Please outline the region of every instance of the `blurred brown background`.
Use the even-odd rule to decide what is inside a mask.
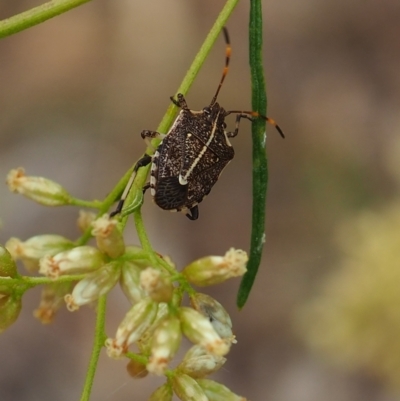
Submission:
[[[268,150],[270,171],[265,252],[257,281],[245,310],[236,312],[235,301],[238,280],[207,290],[225,305],[231,314],[238,339],[223,370],[213,376],[252,401],[317,401],[398,400],[400,396],[386,387],[384,382],[359,370],[334,366],[306,347],[295,323],[298,308],[318,291],[321,280],[334,269],[340,257],[334,240],[336,227],[364,210],[379,209],[398,198],[399,151],[400,31],[400,2],[396,0],[368,1],[352,0],[264,1],[264,55],[269,101],[268,114],[279,122],[288,137],[283,142],[272,128],[268,128]],[[64,185],[72,194],[84,199],[102,199],[146,148],[139,135],[143,129],[155,129],[193,58],[224,3],[215,0],[119,1],[97,0],[30,29],[0,41],[0,176],[4,178],[9,170],[22,165],[28,174],[48,177]],[[0,337],[0,400],[78,400],[92,345],[94,313],[88,306],[73,314],[62,311],[52,326],[44,327],[31,316],[40,296],[38,288],[26,294],[23,310],[17,323]],[[166,213],[152,204],[149,193],[143,209],[146,226],[156,249],[171,256],[180,267],[199,256],[224,253],[230,247],[249,249],[251,206],[251,156],[250,123],[243,121],[239,136],[233,140],[236,156],[206,200],[200,206],[200,219],[194,223],[181,214]],[[9,192],[3,182],[0,187],[1,244],[13,235],[24,240],[35,234],[54,233],[76,238],[76,208],[45,208]],[[233,49],[229,75],[218,99],[226,109],[249,109],[250,101],[247,30],[249,2],[241,1],[228,24]],[[93,390],[93,400],[145,400],[160,380],[152,378],[133,380],[125,373],[125,362],[111,361],[103,355]],[[187,97],[189,108],[200,109],[210,101],[220,78],[224,60],[224,43],[220,37]],[[107,330],[111,336],[129,305],[116,290],[110,300]],[[0,18],[2,19],[42,3],[34,0],[1,1]],[[131,227],[128,242],[138,242]],[[234,127],[234,117],[227,126]]]

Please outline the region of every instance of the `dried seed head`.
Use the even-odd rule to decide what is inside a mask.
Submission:
[[[212,380],[206,379],[198,379],[197,382],[205,393],[209,401],[246,401],[245,398],[237,395],[231,391],[225,386],[219,383]]]
[[[77,310],[81,306],[92,302],[96,300],[101,296],[109,292],[115,285],[118,281],[120,274],[120,262],[113,261],[101,267],[94,272],[89,274],[83,279],[78,282],[74,288],[71,294],[64,295],[68,310],[73,311]]]
[[[131,359],[128,363],[126,367],[128,373],[131,377],[136,378],[143,378],[147,376],[148,374],[148,370],[147,372],[146,366],[139,362],[132,359]]]
[[[218,355],[226,355],[229,351],[230,345],[219,336],[216,332],[208,319],[198,312],[191,308],[185,307],[180,307],[178,313],[179,317],[181,321],[183,333],[194,343],[202,346],[209,352]]]
[[[211,354],[206,351],[203,347],[199,345],[195,345],[189,349],[189,350],[185,355],[183,361],[179,365],[177,369],[181,372],[186,374],[194,378],[199,378],[204,377],[213,373],[220,369],[227,360],[222,356]]]
[[[224,257],[218,256],[211,256],[200,259],[191,263],[183,269],[182,274],[186,277],[188,281],[198,286],[205,286],[217,284],[225,281],[230,278],[243,275],[246,271],[246,264],[248,260],[248,256],[244,251],[231,248],[225,255]]]
[[[58,282],[45,285],[42,290],[41,295],[41,300],[39,306],[33,313],[34,317],[41,321],[42,324],[48,324],[52,322],[58,309],[63,305],[64,296],[71,290],[72,283],[68,282]]]
[[[0,333],[1,333],[15,322],[18,317],[21,310],[22,304],[21,297],[13,293],[11,294],[4,294],[0,293]]]
[[[110,219],[109,215],[106,214],[94,221],[92,224],[93,229],[91,233],[95,236],[98,248],[109,256],[115,258],[121,256],[125,251],[125,246],[123,237],[121,232],[117,225],[119,223],[114,219]]]
[[[21,259],[28,271],[37,271],[39,268],[39,259],[47,255],[51,256],[68,249],[72,248],[73,242],[66,238],[59,235],[39,235],[32,237],[25,241],[21,241],[17,238],[10,238],[5,245],[8,250],[15,260]]]
[[[10,253],[6,248],[1,245],[0,246],[0,277],[8,277],[13,278],[17,276],[17,267],[15,262]]]
[[[169,383],[165,383],[165,384],[156,389],[151,395],[148,401],[172,401],[173,393],[172,389]]]
[[[157,375],[163,375],[168,365],[169,361],[173,358],[177,351],[181,342],[182,336],[179,319],[175,316],[167,316],[158,326],[154,333],[151,346],[151,354],[147,368],[148,371]]]
[[[61,252],[53,256],[46,256],[39,260],[40,267],[39,272],[44,275],[51,278],[56,278],[61,275],[72,274],[85,273],[97,270],[101,266],[104,264],[104,258],[102,253],[96,248],[89,246],[80,246],[67,251]]]
[[[214,329],[218,334],[221,338],[234,340],[234,337],[232,331],[232,322],[228,313],[222,305],[208,294],[197,293],[190,297],[191,304],[193,308],[208,318],[212,325]]]
[[[41,204],[48,206],[57,206],[69,204],[71,203],[71,198],[67,191],[62,186],[55,182],[41,177],[26,176],[23,168],[19,168],[10,171],[7,177],[7,184],[10,190],[21,194]]]
[[[170,302],[173,294],[173,286],[169,277],[165,276],[160,270],[155,269],[151,267],[149,267],[141,272],[140,278],[140,282],[142,287],[149,295],[155,302]]]
[[[173,377],[172,382],[173,390],[178,397],[183,401],[209,401],[205,393],[200,386],[194,379],[189,376],[185,374],[178,374]]]
[[[123,353],[127,352],[129,345],[137,341],[153,322],[157,313],[158,304],[154,302],[149,298],[147,298],[140,301],[133,306],[125,316],[118,328],[116,335],[114,339],[110,338],[106,340],[107,353],[109,357],[117,359],[121,357]]]

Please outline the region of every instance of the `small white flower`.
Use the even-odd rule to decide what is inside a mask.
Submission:
[[[234,336],[232,332],[232,322],[228,313],[222,305],[208,294],[197,293],[190,297],[191,304],[194,309],[201,313],[208,318],[212,325],[214,329],[219,335],[220,337],[225,339],[229,339],[234,343]]]
[[[37,271],[39,267],[39,259],[47,255],[51,256],[68,249],[72,248],[73,242],[66,238],[58,235],[45,234],[47,235],[40,235],[34,236],[25,241],[22,241],[17,238],[12,237],[6,242],[5,246],[13,257],[16,260],[21,259],[28,271]]]
[[[179,319],[175,316],[167,316],[159,325],[155,331],[153,336],[151,348],[151,355],[146,369],[150,372],[162,376],[167,368],[169,362],[174,356],[180,345],[182,336]]]
[[[199,286],[205,286],[217,284],[225,281],[230,278],[241,276],[246,272],[246,264],[248,260],[248,256],[244,251],[231,248],[225,255],[224,257],[218,256],[209,256],[198,260],[191,263],[183,269],[182,274],[186,277],[189,282]]]
[[[176,374],[172,379],[172,386],[175,393],[182,401],[209,401],[206,395],[198,383],[194,379],[189,376],[185,374]]]
[[[234,393],[225,386],[219,383],[212,380],[206,379],[197,379],[197,382],[200,386],[206,395],[208,400],[211,401],[247,401],[244,397],[239,396]]]
[[[115,285],[118,281],[120,274],[120,264],[117,262],[111,262],[96,270],[95,272],[89,274],[83,279],[78,282],[74,288],[71,294],[67,294],[64,298],[68,308],[71,312],[77,310],[81,306],[92,302],[109,292]]]
[[[125,246],[123,237],[121,232],[118,227],[118,222],[114,219],[110,219],[109,215],[106,214],[92,222],[92,234],[96,239],[97,245],[100,250],[105,253],[110,257],[115,258],[121,256],[125,251]]]
[[[118,328],[116,335],[114,339],[110,338],[106,340],[107,354],[112,358],[118,358],[122,356],[122,354],[127,352],[129,345],[137,341],[153,322],[157,314],[158,304],[154,302],[149,298],[145,298],[134,305],[125,316]]]
[[[166,276],[159,270],[155,269],[151,267],[148,267],[141,272],[140,278],[140,282],[142,287],[149,295],[155,302],[168,302],[171,300],[173,293],[173,286],[170,279]]]
[[[56,278],[61,275],[70,274],[87,273],[96,270],[104,264],[103,254],[96,248],[89,246],[80,246],[70,250],[58,253],[53,256],[48,255],[39,260],[40,267],[39,272],[47,277]]]
[[[48,206],[58,206],[68,204],[71,202],[71,198],[67,191],[62,186],[55,182],[42,177],[26,176],[23,168],[16,168],[18,169],[11,170],[7,176],[7,184],[10,190],[21,194],[41,204]]]
[[[191,308],[185,307],[180,307],[178,313],[178,315],[181,321],[183,333],[194,343],[202,346],[209,352],[218,355],[224,355],[229,352],[230,344],[223,340],[216,332],[208,319],[198,312]]]
[[[213,373],[220,369],[227,360],[222,356],[212,354],[206,351],[203,346],[197,345],[193,345],[185,355],[183,361],[178,365],[178,370],[194,378],[199,378]]]

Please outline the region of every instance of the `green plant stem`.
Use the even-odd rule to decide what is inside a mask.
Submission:
[[[96,321],[94,342],[91,356],[85,380],[84,386],[80,400],[83,401],[89,401],[94,379],[101,350],[103,346],[106,339],[105,332],[105,323],[106,301],[106,295],[99,298],[97,306],[97,314]]]
[[[265,127],[266,123],[263,119],[259,118],[254,120],[252,124],[252,139],[253,149],[252,153],[253,167],[252,175],[253,179],[253,193],[252,222],[251,243],[249,259],[247,266],[247,271],[242,279],[237,298],[237,304],[239,308],[242,308],[247,300],[254,282],[260,264],[265,237],[265,214],[266,196],[268,180],[268,171],[267,156],[265,147],[266,139]],[[261,0],[250,0],[250,7],[249,36],[249,57],[251,74],[252,90],[252,110],[258,112],[263,115],[266,115],[267,100],[262,57],[262,9]]]
[[[90,1],[91,0],[53,0],[21,13],[0,21],[0,38],[6,37],[31,27],[63,13],[71,9]]]
[[[71,200],[71,204],[75,206],[78,206],[90,208],[99,209],[102,207],[103,203],[103,202],[95,200],[93,201],[88,201],[75,198],[72,198]]]
[[[133,214],[137,233],[143,249],[151,254],[154,252],[151,245],[146,232],[140,210],[136,210]]]
[[[0,277],[0,285],[6,285],[9,287],[19,287],[22,292],[39,285],[43,285],[50,284],[66,282],[78,281],[82,279],[87,275],[81,274],[79,275],[74,275],[62,276],[56,279],[45,277],[21,276],[14,278]]]

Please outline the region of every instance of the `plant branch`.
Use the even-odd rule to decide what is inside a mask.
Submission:
[[[91,0],[53,0],[21,13],[0,21],[0,38],[6,37],[41,23],[47,20],[63,13],[71,9],[90,1]]]

